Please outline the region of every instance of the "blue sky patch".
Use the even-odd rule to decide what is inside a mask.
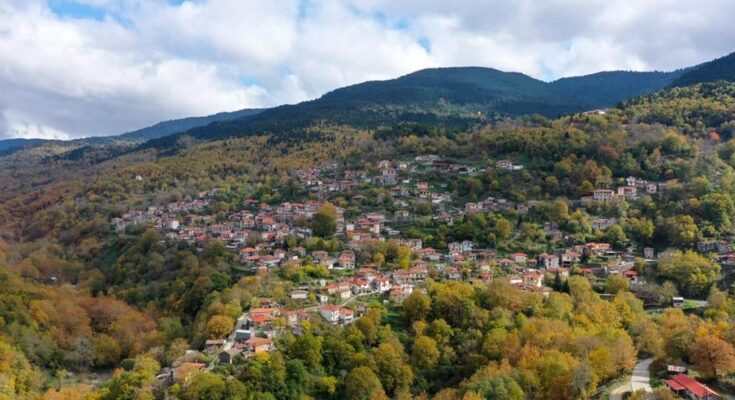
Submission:
[[[425,36],[421,36],[417,41],[420,46],[425,49],[427,53],[431,53],[431,43],[429,39]]]
[[[49,8],[57,15],[62,18],[85,19],[103,20],[108,13],[102,8],[96,7],[71,0],[49,0],[48,3]]]

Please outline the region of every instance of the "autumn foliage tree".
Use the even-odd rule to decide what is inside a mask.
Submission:
[[[690,357],[699,372],[711,377],[721,377],[729,374],[735,370],[735,350],[730,343],[714,336],[709,335],[698,338],[693,344],[690,349]]]

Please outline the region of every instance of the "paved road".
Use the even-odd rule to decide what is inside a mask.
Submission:
[[[653,360],[652,357],[648,359],[642,360],[635,366],[632,374],[631,383],[631,387],[633,392],[643,389],[647,392],[652,392],[652,389],[650,385],[650,377],[649,368]]]
[[[654,359],[650,358],[639,361],[634,368],[631,379],[622,383],[610,391],[609,400],[622,400],[625,393],[632,392],[642,389],[651,392],[649,367]]]

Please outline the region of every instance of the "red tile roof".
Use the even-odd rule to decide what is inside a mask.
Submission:
[[[665,383],[676,390],[682,390],[680,389],[675,389],[680,386],[684,389],[699,398],[704,398],[708,396],[713,395],[719,397],[717,393],[710,389],[705,385],[692,378],[685,374],[676,374],[671,380],[667,380]],[[668,383],[671,382],[679,385],[679,386],[675,386]]]

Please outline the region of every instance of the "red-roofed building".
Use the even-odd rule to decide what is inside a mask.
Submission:
[[[705,385],[692,378],[685,374],[678,374],[670,379],[665,381],[666,386],[673,392],[682,397],[688,398],[692,400],[709,400],[722,399],[722,397]]]

